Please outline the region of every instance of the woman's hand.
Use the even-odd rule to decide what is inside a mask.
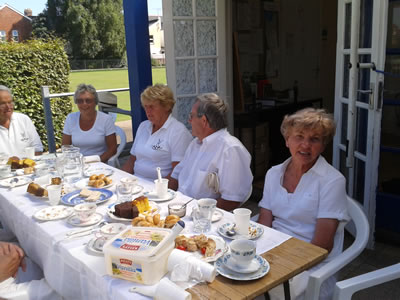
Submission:
[[[11,277],[15,277],[17,273],[19,267],[21,266],[24,272],[26,270],[26,266],[24,260],[24,253],[22,249],[16,245],[12,244],[13,243],[0,242],[0,282],[1,282]]]
[[[334,244],[334,238],[339,222],[337,219],[319,218],[321,219],[317,219],[315,232],[311,244],[313,244],[320,247],[326,249],[329,253],[332,249]]]
[[[126,162],[122,167],[121,170],[122,170],[128,173],[133,174],[133,171],[136,159],[136,156],[132,155],[131,154],[129,158]]]
[[[100,158],[102,162],[107,163],[107,162],[117,151],[117,142],[116,135],[115,133],[105,137],[105,141],[107,146],[107,151],[100,155]]]

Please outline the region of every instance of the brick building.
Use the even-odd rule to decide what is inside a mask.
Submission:
[[[13,40],[19,42],[30,38],[32,31],[32,10],[26,8],[23,14],[7,4],[5,4],[0,6],[0,41],[9,41]]]

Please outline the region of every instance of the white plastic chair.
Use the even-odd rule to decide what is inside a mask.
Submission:
[[[400,278],[400,263],[364,274],[345,280],[336,283],[335,289],[334,291],[333,300],[350,300],[353,294],[358,291],[364,289],[384,283],[393,280]]]
[[[348,204],[348,212],[356,228],[356,236],[353,244],[338,256],[322,267],[314,272],[310,275],[308,285],[305,294],[305,299],[310,300],[318,300],[322,283],[328,278],[333,275],[359,255],[363,250],[368,242],[369,234],[369,223],[360,205],[353,199],[347,196]]]
[[[119,157],[123,150],[126,144],[127,140],[125,132],[118,126],[116,126],[116,135],[120,137],[120,143],[118,146],[116,154],[115,154],[107,161],[108,165],[118,168],[120,168]]]

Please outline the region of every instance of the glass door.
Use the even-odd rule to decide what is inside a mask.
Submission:
[[[163,0],[164,31],[166,56],[167,82],[174,92],[177,103],[172,114],[189,127],[187,117],[198,94],[213,92],[218,94],[225,100],[227,92],[226,83],[226,51],[225,0]]]
[[[338,0],[338,22],[336,68],[335,105],[335,119],[337,123],[337,133],[334,140],[333,162],[335,167],[341,171],[347,179],[347,189],[348,195],[354,198],[362,205],[369,220],[371,230],[369,247],[373,247],[373,232],[375,225],[375,218],[377,178],[379,159],[381,114],[382,110],[383,75],[374,71],[376,69],[383,70],[385,62],[386,29],[387,21],[387,1],[371,0]]]

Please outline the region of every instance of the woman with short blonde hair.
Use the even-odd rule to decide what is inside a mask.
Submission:
[[[147,87],[141,94],[141,102],[146,114],[148,120],[142,122],[139,127],[136,134],[129,159],[124,165],[122,169],[125,171],[147,179],[156,179],[157,175],[156,168],[160,166],[163,177],[169,178],[174,168],[180,161],[183,157],[187,147],[192,140],[192,136],[185,126],[171,115],[175,102],[172,90],[168,86],[161,84]]]

